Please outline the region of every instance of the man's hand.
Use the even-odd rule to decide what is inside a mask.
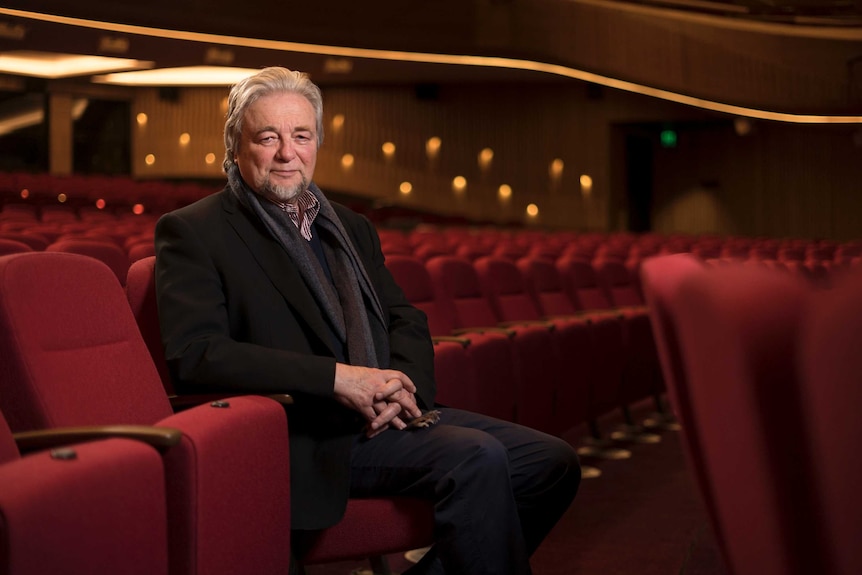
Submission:
[[[368,421],[368,436],[372,437],[386,429],[391,425],[397,429],[403,429],[407,426],[399,415],[403,413],[408,419],[420,416],[421,412],[416,403],[415,398],[416,387],[407,375],[397,370],[384,370],[337,363],[335,376],[334,391],[337,400],[344,405],[361,413]]]

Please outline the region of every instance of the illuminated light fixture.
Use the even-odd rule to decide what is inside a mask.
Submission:
[[[528,217],[534,218],[538,216],[539,212],[539,209],[537,205],[533,203],[527,204],[527,206],[525,211]]]
[[[586,196],[590,195],[592,190],[593,182],[592,178],[588,175],[585,174],[580,176],[579,180],[581,188],[582,195]]]
[[[391,142],[385,142],[381,148],[383,153],[386,158],[392,158],[396,150],[395,144]]]
[[[216,157],[214,153],[207,153],[205,157],[205,163],[209,165],[211,165],[216,162],[215,161]]]
[[[333,131],[337,132],[343,127],[345,120],[345,116],[342,114],[336,114],[332,119],[331,124]]]
[[[100,198],[101,199],[97,199],[95,203],[95,207],[100,210],[104,209],[106,206],[106,202],[104,199]]]
[[[140,215],[144,213],[145,209],[144,205],[139,203],[137,203],[132,206],[132,212],[137,215]]]
[[[559,179],[562,175],[564,168],[564,160],[557,158],[551,162],[549,169],[549,173],[552,179]]]
[[[660,142],[663,148],[676,148],[678,140],[678,135],[676,131],[672,129],[665,129],[660,132]]]
[[[413,188],[412,184],[408,181],[403,181],[399,186],[399,192],[403,195],[408,195],[412,192]]]
[[[220,105],[221,113],[226,114],[228,110],[229,105],[229,101],[228,97],[224,97],[221,101]]]
[[[138,113],[136,116],[136,121],[139,126],[144,126],[148,123],[148,118],[147,114],[142,112],[143,113]]]
[[[455,193],[460,194],[466,190],[467,186],[467,180],[462,176],[456,176],[452,182],[452,188]]]
[[[353,61],[347,58],[327,58],[324,63],[323,70],[325,73],[340,74],[349,74],[353,68]]]
[[[751,133],[752,129],[752,124],[751,119],[740,117],[734,119],[734,129],[737,135],[741,136],[745,136]]]
[[[22,189],[20,193],[20,197],[23,199],[25,199],[29,198],[30,193],[28,189],[24,188],[26,189]]]
[[[66,194],[64,193],[59,193],[57,196],[57,201],[61,203],[65,203],[67,200],[68,199]]]
[[[478,158],[478,164],[480,168],[485,169],[489,168],[492,162],[494,155],[494,151],[490,148],[485,148],[480,151]]]
[[[539,72],[570,78],[707,110],[745,117],[801,124],[847,123],[862,124],[862,115],[829,115],[784,113],[728,104],[691,96],[605,76],[561,65],[513,58],[413,52],[332,46],[273,40],[268,40],[113,23],[0,7],[0,14],[26,19],[49,22],[118,33],[231,46],[352,58],[363,58],[393,61],[456,65],[472,67],[489,67]],[[857,27],[836,28],[750,21],[744,19],[714,18],[709,21],[724,27],[817,38],[822,37],[846,40],[862,40],[862,31]],[[703,19],[707,16],[687,14],[680,11],[669,15],[678,19]],[[648,9],[618,2],[615,9],[635,11]]]
[[[499,199],[503,201],[507,201],[511,198],[512,194],[512,188],[507,184],[501,184],[498,189],[498,195]]]
[[[163,68],[115,73],[96,76],[91,80],[96,83],[131,86],[229,86],[259,71],[259,69],[216,66],[190,66],[187,67]]]
[[[442,142],[440,138],[435,136],[428,139],[426,143],[426,153],[430,159],[436,158],[439,152]]]
[[[80,55],[21,50],[0,53],[0,72],[49,79],[56,79],[134,69],[151,68],[155,63],[131,59],[96,56],[84,56]]]
[[[145,161],[146,165],[152,165],[155,163],[156,159],[154,154],[146,154],[144,162]]]
[[[183,132],[179,137],[179,144],[182,146],[187,146],[190,142],[190,134]]]
[[[354,155],[347,153],[342,156],[341,161],[341,166],[345,169],[351,169],[354,164]]]

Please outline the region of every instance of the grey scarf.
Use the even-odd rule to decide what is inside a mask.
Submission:
[[[323,311],[324,316],[347,351],[348,362],[353,365],[387,368],[389,364],[388,331],[382,306],[360,259],[342,224],[328,200],[313,182],[309,188],[321,204],[315,223],[326,259],[334,282],[329,281],[308,241],[303,238],[297,228],[281,208],[252,191],[242,179],[236,166],[232,166],[228,173],[228,184],[239,201],[257,215],[294,262],[301,276]]]

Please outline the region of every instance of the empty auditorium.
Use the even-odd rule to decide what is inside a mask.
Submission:
[[[0,5],[0,575],[859,575],[862,571],[862,464],[855,450],[862,442],[862,182],[862,0],[504,0],[241,2],[226,0],[83,1],[5,0]]]

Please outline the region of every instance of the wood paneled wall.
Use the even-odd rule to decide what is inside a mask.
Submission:
[[[500,222],[514,220],[550,228],[612,231],[624,225],[626,205],[624,160],[611,135],[622,127],[676,125],[680,131],[680,146],[666,151],[655,144],[653,227],[659,231],[709,231],[778,236],[857,237],[862,180],[862,150],[858,128],[759,123],[744,139],[733,131],[732,119],[640,96],[573,83],[565,84],[440,85],[434,90],[418,90],[413,86],[324,88],[326,133],[315,177],[321,188],[435,211]],[[133,176],[143,178],[222,178],[224,101],[226,89],[181,89],[178,94],[140,89],[133,104]],[[442,141],[437,158],[426,155],[427,138],[436,136]],[[495,152],[489,168],[479,168],[478,155],[486,146]],[[565,162],[561,178],[553,179],[548,169],[555,158]],[[467,189],[458,194],[451,185],[455,175],[467,178]],[[502,183],[514,191],[509,201],[501,201],[496,192]],[[578,181],[583,173],[593,178],[593,188],[586,194]],[[385,157],[380,146],[391,141],[397,149],[391,158]],[[528,203],[535,203],[540,211],[535,219],[524,215]],[[147,125],[134,125],[136,113],[147,113]],[[409,196],[398,191],[402,181],[414,186]],[[332,126],[336,115],[345,119],[339,130]],[[349,168],[341,163],[346,153],[354,158]],[[178,142],[182,132],[191,136],[188,145]],[[147,153],[156,156],[153,164],[145,163]],[[207,165],[205,155],[214,154],[215,161]]]

